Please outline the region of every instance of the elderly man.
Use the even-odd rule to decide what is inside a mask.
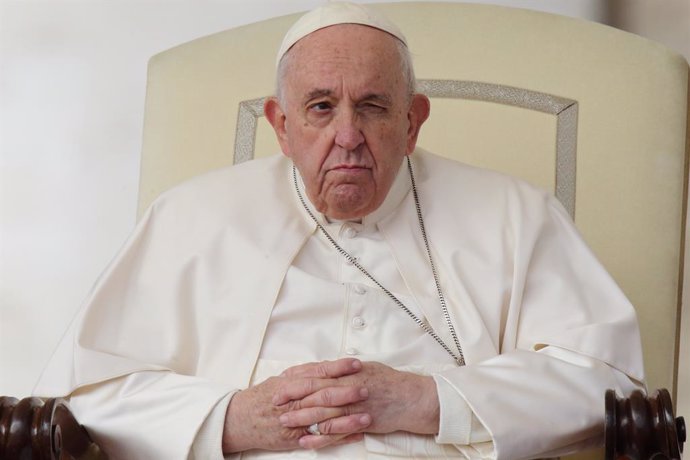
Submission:
[[[266,101],[265,112],[285,154],[208,174],[168,192],[153,205],[121,253],[102,278],[36,388],[39,395],[70,394],[74,411],[112,458],[215,458],[237,453],[250,458],[310,458],[527,458],[573,451],[601,440],[603,393],[609,387],[627,394],[643,380],[638,330],[633,309],[578,236],[565,212],[549,194],[507,177],[448,161],[414,149],[420,129],[430,112],[429,99],[414,92],[414,76],[405,39],[393,24],[363,6],[333,3],[305,15],[288,33],[279,54],[277,96]]]

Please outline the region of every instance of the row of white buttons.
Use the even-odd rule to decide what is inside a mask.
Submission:
[[[365,320],[360,316],[356,316],[352,318],[352,326],[357,329],[364,328],[366,324]],[[357,236],[358,232],[352,227],[347,227],[344,231],[344,236],[351,239]],[[356,294],[361,295],[365,294],[367,291],[365,287],[360,285],[354,285],[353,290]],[[344,352],[348,355],[352,356],[361,354],[356,348],[349,348]],[[353,265],[351,261],[347,259],[346,263],[349,265]]]

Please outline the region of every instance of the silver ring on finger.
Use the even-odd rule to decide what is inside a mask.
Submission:
[[[307,427],[307,432],[313,435],[315,435],[319,436],[322,434],[319,429],[318,424],[319,423],[314,423]]]

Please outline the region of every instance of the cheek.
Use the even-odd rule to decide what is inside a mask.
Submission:
[[[326,141],[320,136],[314,136],[310,138],[306,137],[302,137],[298,143],[293,143],[291,147],[293,154],[290,158],[294,161],[301,173],[305,179],[309,178],[311,182],[321,181],[323,174],[324,165],[328,160],[328,154],[330,150]]]
[[[381,125],[371,132],[372,135],[368,138],[368,142],[374,156],[378,156],[377,162],[392,163],[396,162],[399,157],[406,154],[407,142],[407,138],[404,130],[399,129],[399,125],[385,124],[387,125]]]

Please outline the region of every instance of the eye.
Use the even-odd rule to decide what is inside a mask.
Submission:
[[[370,113],[375,114],[381,114],[386,112],[387,111],[387,107],[383,105],[372,102],[367,102],[360,105],[360,110]]]
[[[322,101],[321,102],[317,102],[310,105],[308,107],[309,110],[318,113],[324,113],[328,111],[332,108],[329,102]]]
[[[378,104],[373,103],[369,103],[364,106],[366,107],[375,110],[384,110],[387,108],[383,106]]]

